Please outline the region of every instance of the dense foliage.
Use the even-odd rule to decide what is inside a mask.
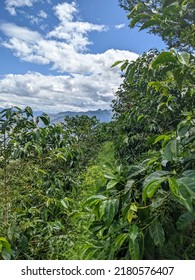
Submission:
[[[0,149],[0,174],[1,178],[0,189],[1,194],[0,199],[1,209],[0,213],[2,242],[3,257],[18,259],[59,259],[70,258],[69,253],[72,249],[74,233],[74,226],[70,218],[78,186],[78,176],[90,159],[98,150],[101,144],[101,141],[105,141],[104,125],[99,123],[95,118],[89,118],[85,116],[70,118],[66,117],[63,123],[51,125],[49,118],[45,113],[39,117],[34,117],[31,107],[28,107],[23,110],[17,108],[5,109],[0,114]],[[12,248],[11,256],[9,256],[10,251],[5,239],[5,237],[9,240]],[[101,131],[104,136],[100,139]]]
[[[194,21],[194,1],[173,0],[153,1],[136,1],[120,0],[120,5],[129,12],[130,27],[139,26],[141,30],[147,28],[151,33],[160,35],[167,44],[168,50],[160,52],[154,49],[142,54],[135,62],[123,61],[114,62],[113,66],[120,65],[123,81],[117,92],[112,104],[114,116],[113,122],[101,123],[95,118],[82,117],[65,118],[63,122],[55,125],[50,124],[49,116],[45,114],[35,118],[31,108],[27,107],[23,110],[17,107],[3,110],[0,115],[0,258],[10,259],[195,259],[195,106]]]
[[[120,1],[121,5],[129,11],[130,27],[139,26],[141,30],[147,28],[152,33],[161,35],[169,47],[176,48],[160,52],[152,50],[140,56],[135,62],[121,61],[114,62],[113,66],[121,64],[124,80],[116,94],[116,98],[113,103],[116,124],[114,129],[116,137],[114,139],[117,154],[118,164],[106,166],[105,175],[107,181],[97,194],[89,198],[86,202],[91,209],[92,215],[90,229],[93,235],[87,250],[88,258],[93,257],[103,259],[194,259],[195,223],[195,142],[195,113],[194,104],[195,100],[194,77],[195,71],[193,50],[194,42],[194,1]],[[184,50],[179,53],[177,49]]]
[[[195,46],[195,30],[194,26],[195,12],[195,4],[194,0],[157,0],[153,1],[147,0],[119,0],[121,6],[130,13],[128,14],[128,18],[131,19],[130,26],[131,28],[135,26],[139,27],[140,30],[149,29],[149,32],[155,34],[160,35],[162,39],[166,42],[169,48],[177,48],[181,50],[192,50]]]

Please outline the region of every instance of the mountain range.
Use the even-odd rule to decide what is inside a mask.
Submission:
[[[70,111],[60,112],[56,114],[47,114],[50,116],[51,122],[52,123],[58,123],[63,121],[65,116],[73,117],[77,115],[80,116],[85,115],[89,117],[93,117],[94,116],[102,122],[107,122],[111,121],[112,117],[112,111],[110,110],[103,110],[99,109],[94,111],[78,112],[72,112]]]
[[[113,115],[111,110],[105,110],[99,109],[94,111],[90,110],[85,112],[77,112],[67,111],[56,113],[47,113],[49,116],[52,124],[55,124],[63,121],[65,116],[73,117],[77,115],[80,116],[85,115],[89,117],[91,117],[95,116],[101,122],[107,122],[111,121]],[[40,116],[43,112],[41,111],[34,111],[34,116]],[[0,108],[0,111],[4,109],[2,108]]]

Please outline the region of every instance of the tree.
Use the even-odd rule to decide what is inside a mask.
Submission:
[[[130,26],[131,28],[135,26],[139,27],[141,30],[145,29],[149,29],[149,32],[153,34],[159,35],[167,44],[169,48],[176,48],[182,51],[186,50],[191,52],[195,46],[195,4],[194,0],[154,0],[156,1],[144,0],[119,0],[120,4],[126,11],[130,12],[127,18],[131,19]]]

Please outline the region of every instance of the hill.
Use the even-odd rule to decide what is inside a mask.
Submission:
[[[107,122],[111,121],[112,117],[112,111],[110,110],[103,110],[99,109],[94,111],[78,112],[75,112],[67,111],[56,113],[46,113],[49,115],[52,124],[55,124],[63,121],[65,116],[73,117],[77,115],[80,116],[85,115],[89,117],[91,117],[95,116],[101,122]],[[43,111],[34,111],[34,116],[38,116],[42,115]],[[0,113],[3,109],[5,108],[0,108]]]
[[[56,114],[49,114],[49,115],[51,119],[51,123],[58,123],[63,121],[65,116],[73,117],[77,115],[80,116],[85,115],[89,117],[93,117],[94,116],[102,122],[107,122],[111,121],[112,117],[112,111],[110,110],[102,110],[100,109],[95,111],[77,112],[66,111],[64,112],[60,112]]]

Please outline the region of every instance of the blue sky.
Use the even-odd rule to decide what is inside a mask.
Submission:
[[[115,61],[126,59],[133,60],[141,53],[153,47],[160,49],[166,48],[160,38],[128,27],[128,22],[125,11],[119,7],[118,0],[77,0],[72,1],[44,0],[5,0],[0,2],[0,60],[1,64],[0,71],[0,107],[20,106],[21,107],[30,106],[35,110],[42,110],[46,112],[75,111],[81,111],[101,109],[109,109],[114,93],[122,81],[118,68],[109,68]]]

